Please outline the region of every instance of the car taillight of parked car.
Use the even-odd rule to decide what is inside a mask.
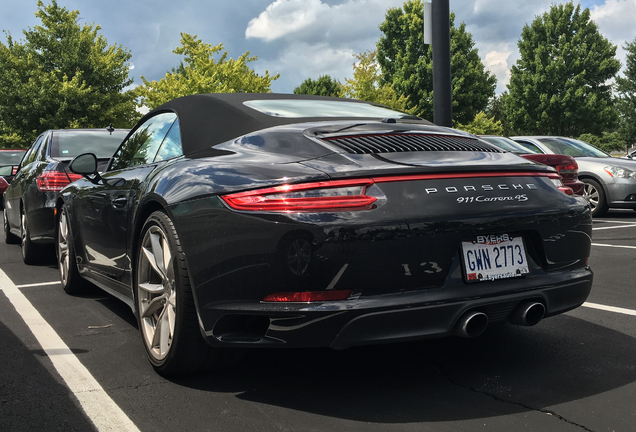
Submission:
[[[567,195],[573,195],[574,193],[573,189],[569,187],[564,185],[562,182],[562,177],[558,174],[549,174],[548,177],[558,188],[561,191]]]
[[[78,174],[55,171],[45,171],[37,177],[37,186],[40,191],[53,191],[51,192],[61,191],[66,186],[72,182],[82,178],[82,176]]]

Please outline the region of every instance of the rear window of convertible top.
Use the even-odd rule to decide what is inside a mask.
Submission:
[[[259,100],[245,101],[244,105],[260,112],[264,114],[276,117],[299,118],[342,117],[388,118],[396,118],[403,119],[420,120],[419,117],[414,116],[387,108],[366,103],[339,101],[307,100],[283,99],[274,99],[272,100]]]

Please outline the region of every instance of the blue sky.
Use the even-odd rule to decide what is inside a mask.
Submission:
[[[120,44],[132,52],[131,75],[139,85],[141,75],[150,80],[162,78],[168,70],[177,65],[181,58],[171,51],[179,44],[181,32],[196,34],[206,42],[215,45],[222,42],[234,59],[248,50],[259,59],[250,65],[258,72],[280,73],[282,77],[271,86],[274,92],[289,93],[304,80],[328,74],[340,80],[352,76],[353,54],[373,50],[380,35],[379,27],[388,8],[402,5],[404,0],[186,0],[178,2],[171,0],[58,0],[58,4],[80,12],[80,23],[97,23],[110,44]],[[524,25],[548,10],[554,0],[450,0],[451,9],[456,13],[456,23],[465,22],[485,65],[498,79],[497,93],[504,91],[510,68],[518,58],[517,41]],[[624,63],[623,43],[636,39],[636,0],[580,0],[580,4],[591,9],[592,15],[602,34],[619,47],[618,58]],[[37,0],[0,0],[0,29],[10,32],[14,39],[23,39],[22,30],[40,24],[34,14],[37,9]]]

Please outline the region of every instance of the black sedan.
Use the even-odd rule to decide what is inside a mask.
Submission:
[[[106,164],[126,135],[128,130],[116,130],[110,127],[103,129],[78,129],[50,130],[43,133],[37,138],[24,155],[13,180],[3,195],[4,207],[3,211],[5,243],[21,243],[23,260],[28,264],[38,263],[47,255],[42,246],[54,244],[56,227],[56,199],[60,189],[82,176],[68,172],[68,164],[73,157],[88,151],[93,152],[100,160],[102,164]]]
[[[158,373],[167,375],[209,368],[238,348],[275,347],[345,347],[456,335],[474,338],[492,322],[505,321],[527,326],[582,305],[591,290],[593,275],[587,263],[592,225],[589,205],[581,198],[566,194],[556,169],[512,155],[475,137],[373,104],[350,100],[293,95],[217,94],[188,96],[174,100],[148,113],[125,139],[104,172],[99,172],[93,154],[80,155],[71,164],[71,170],[86,177],[64,188],[58,202],[58,258],[62,284],[68,293],[78,293],[88,280],[127,303],[135,311],[148,357]]]

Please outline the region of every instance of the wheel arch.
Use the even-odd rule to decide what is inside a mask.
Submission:
[[[585,180],[592,180],[596,182],[602,189],[603,192],[605,196],[606,201],[608,201],[608,193],[607,188],[603,181],[597,176],[589,173],[581,174],[579,173],[578,179],[583,182],[585,182]]]

